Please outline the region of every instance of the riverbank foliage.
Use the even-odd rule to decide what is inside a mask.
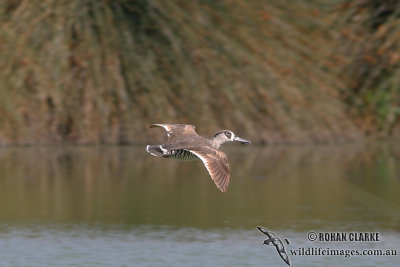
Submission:
[[[366,136],[399,136],[400,31],[399,1],[325,1],[321,0],[305,1],[242,1],[217,1],[199,0],[193,1],[121,0],[117,1],[69,0],[4,0],[0,7],[0,144],[52,144],[57,143],[94,144],[105,143],[112,144],[143,143],[161,133],[147,130],[148,123],[173,122],[196,124],[199,134],[211,136],[217,129],[228,128],[256,142],[272,143],[328,142],[360,139]]]

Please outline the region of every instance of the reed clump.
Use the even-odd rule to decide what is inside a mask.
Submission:
[[[97,0],[4,0],[0,6],[0,134],[0,144],[75,143],[79,144],[100,143],[141,143],[151,137],[145,126],[155,122],[175,122],[197,124],[200,134],[211,135],[216,129],[227,128],[244,133],[255,141],[268,143],[291,142],[325,142],[360,138],[368,131],[396,124],[394,106],[399,103],[389,102],[389,112],[381,109],[366,114],[379,113],[385,123],[359,123],[369,116],[359,116],[358,99],[374,92],[372,98],[381,97],[380,90],[359,83],[363,74],[346,75],[357,62],[356,57],[338,57],[338,39],[344,38],[339,31],[346,22],[338,19],[342,1],[240,1],[191,1],[123,0],[115,1]],[[350,41],[346,47],[347,54],[360,48]],[[382,86],[396,92],[394,73],[392,82]],[[396,62],[396,55],[390,54],[388,61]],[[354,86],[348,91],[344,90],[350,84]],[[390,52],[395,44],[389,43]],[[350,69],[344,73],[343,66]],[[379,84],[379,75],[374,81]]]
[[[346,82],[347,87],[342,90],[342,94],[349,108],[349,113],[354,119],[358,126],[366,135],[390,136],[399,134],[400,130],[400,25],[400,1],[396,0],[383,1],[373,0],[345,1],[337,10],[340,37],[341,47],[340,53],[348,57],[340,75]]]

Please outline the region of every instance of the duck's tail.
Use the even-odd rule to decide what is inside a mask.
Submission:
[[[166,156],[166,150],[161,147],[161,145],[147,145],[146,147],[146,151],[152,155],[155,156],[159,157],[160,156]]]

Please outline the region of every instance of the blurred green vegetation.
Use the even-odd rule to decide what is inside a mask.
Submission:
[[[228,128],[254,141],[269,143],[291,142],[326,142],[358,139],[367,135],[378,136],[399,135],[399,98],[400,60],[399,1],[326,1],[321,0],[303,1],[276,0],[266,1],[225,0],[221,1],[99,0],[3,0],[0,6],[0,144],[89,143],[142,143],[160,133],[146,130],[149,123],[163,122],[196,124],[200,134],[209,135],[222,128]]]
[[[349,56],[349,61],[342,71],[347,87],[342,91],[345,100],[351,109],[351,114],[358,116],[357,124],[365,134],[399,135],[400,94],[400,1],[396,0],[381,1],[377,0],[358,0],[345,3],[337,12],[343,14],[340,31],[345,40],[345,45],[340,52]]]

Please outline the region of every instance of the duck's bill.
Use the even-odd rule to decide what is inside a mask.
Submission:
[[[239,142],[243,144],[250,144],[251,142],[250,141],[236,136],[233,140]]]

